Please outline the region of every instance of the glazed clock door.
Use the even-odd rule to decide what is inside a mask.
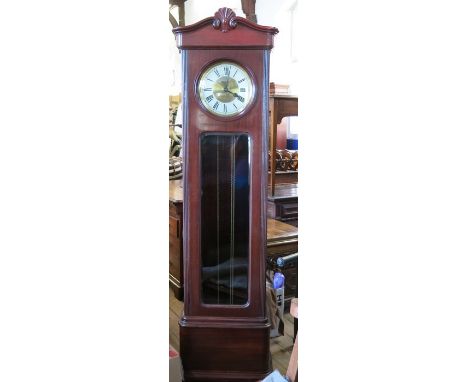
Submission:
[[[203,304],[238,305],[245,305],[248,301],[250,206],[250,142],[248,134],[224,133],[204,133],[200,138],[201,172],[201,240],[202,283],[201,299]]]

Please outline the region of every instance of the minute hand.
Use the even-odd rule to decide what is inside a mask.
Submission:
[[[226,86],[224,89],[224,92],[227,92],[233,95],[238,98],[239,98],[239,95],[236,93],[231,92]]]

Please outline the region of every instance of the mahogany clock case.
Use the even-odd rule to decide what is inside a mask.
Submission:
[[[184,224],[183,228],[184,246],[184,311],[179,323],[180,329],[180,350],[184,372],[184,381],[259,381],[271,372],[271,360],[269,348],[269,324],[266,314],[265,280],[267,177],[269,74],[269,52],[273,45],[273,35],[277,32],[276,28],[263,27],[236,16],[231,10],[225,8],[219,10],[215,15],[191,26],[174,29],[178,46],[182,53],[183,87]],[[248,107],[236,116],[219,116],[209,112],[200,101],[197,90],[198,81],[204,70],[214,63],[223,61],[235,62],[248,72],[254,83],[255,95]],[[203,271],[209,250],[215,246],[213,240],[219,240],[208,233],[223,224],[236,234],[236,260],[247,261],[243,273],[246,279],[242,286],[244,293],[228,299],[209,294],[204,286]],[[244,162],[243,167],[223,165],[222,179],[240,180],[248,184],[239,189],[236,185],[236,193],[224,190],[241,204],[235,214],[227,208],[221,209],[210,206],[216,198],[216,193],[208,186],[217,178],[212,176],[211,153],[203,145],[213,145],[214,139],[220,139],[223,143],[228,136],[238,143],[233,150]],[[215,224],[211,220],[222,213],[232,217],[230,225],[221,219]],[[222,195],[218,199],[222,200],[229,199]],[[219,163],[231,163],[228,159]],[[246,158],[249,165],[245,169]]]

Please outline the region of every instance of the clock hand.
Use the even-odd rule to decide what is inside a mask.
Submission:
[[[229,82],[229,78],[225,79],[227,80],[222,81],[223,86],[223,90],[224,92],[228,92],[229,90],[228,91]]]
[[[240,99],[240,97],[237,93],[229,92],[232,94],[236,97]]]
[[[227,89],[229,88],[225,87],[224,90],[224,92],[227,92],[233,95],[238,98],[240,96],[236,93],[234,93]]]
[[[224,92],[226,92],[232,94],[236,97],[238,97],[238,95],[229,90],[228,85],[229,87],[229,78],[227,78],[224,82],[224,90],[223,88]]]

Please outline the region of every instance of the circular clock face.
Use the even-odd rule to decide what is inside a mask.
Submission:
[[[218,116],[224,116],[228,117],[238,115],[248,107],[254,98],[255,87],[252,79],[246,70],[238,64],[231,61],[220,61],[205,69],[201,76],[198,85],[198,94],[202,103],[209,112]]]

